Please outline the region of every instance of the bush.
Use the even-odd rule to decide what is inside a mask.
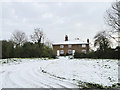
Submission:
[[[37,43],[33,43],[29,42],[24,43],[24,45],[20,46],[14,47],[14,44],[12,42],[8,41],[2,41],[2,58],[5,58],[3,59],[8,58],[41,58],[42,57],[47,58],[45,57],[50,58],[55,58],[56,57],[53,53],[53,52],[52,48],[49,47],[43,44],[38,45]]]
[[[75,52],[74,57],[75,58],[86,58],[87,55],[85,53]]]
[[[90,53],[84,54],[86,53],[75,52],[74,57],[75,58],[86,58],[99,59],[120,59],[120,54],[119,56],[120,51],[120,47],[116,47],[115,49],[109,48],[107,48],[107,49],[103,51],[98,49],[99,50],[88,52]]]

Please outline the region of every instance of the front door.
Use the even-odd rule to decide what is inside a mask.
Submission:
[[[72,52],[72,55],[74,55],[75,51],[74,49]]]
[[[58,49],[57,51],[57,56],[59,56],[60,55],[60,51]]]

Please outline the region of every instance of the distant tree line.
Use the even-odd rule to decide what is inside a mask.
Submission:
[[[49,47],[43,44],[39,45],[36,43],[26,42],[21,46],[16,46],[15,48],[13,42],[4,40],[2,42],[2,58],[36,58],[45,57],[52,58],[56,56],[53,55],[53,51],[52,48]]]
[[[85,58],[98,59],[120,59],[120,54],[119,56],[120,52],[120,47],[116,47],[115,49],[109,48],[105,50],[107,51],[96,50],[98,51],[92,51],[87,54],[83,53],[75,52],[74,57],[75,58]]]
[[[115,2],[114,2],[111,7],[111,8],[106,11],[105,20],[106,24],[110,27],[108,31],[99,32],[94,38],[95,39],[94,41],[94,45],[97,49],[98,50],[94,51],[93,50],[87,54],[83,53],[76,52],[74,56],[76,58],[96,58],[111,59],[120,59],[120,2],[119,0]],[[111,44],[112,44],[111,40],[113,40],[117,42],[118,43],[117,47],[113,49],[112,47],[111,49]],[[118,35],[115,35],[116,34]]]
[[[98,48],[96,50],[92,50],[88,53],[87,54],[78,52],[75,52],[74,57],[77,58],[95,58],[112,59],[120,59],[120,1],[117,1],[113,3],[111,8],[107,10],[105,18],[105,20],[108,26],[110,26],[110,30],[109,31],[105,31],[99,32],[99,33],[95,35],[94,40],[94,47]],[[0,41],[0,45],[2,42],[2,58],[32,58],[37,57],[35,58],[42,57],[46,57],[53,58],[57,57],[53,54],[53,51],[51,47],[50,48],[51,43],[49,42],[45,43],[45,35],[41,29],[40,28],[36,28],[34,31],[34,32],[31,36],[30,34],[31,41],[28,41],[28,39],[25,33],[20,31],[17,31],[13,33],[11,39],[8,41],[4,40]],[[118,44],[119,45],[115,48],[111,48],[111,43],[112,45],[111,39],[116,41]],[[117,33],[118,37],[114,36],[115,33]],[[0,49],[1,51],[1,46]]]
[[[35,29],[34,33],[31,36],[32,41],[28,41],[26,36],[24,32],[18,31],[14,32],[10,40],[8,41],[4,40],[0,41],[1,44],[2,42],[2,56],[3,60],[5,58],[40,58],[42,57],[55,58],[57,57],[53,54],[53,50],[51,46],[50,47],[50,42],[44,43],[43,37],[44,37],[43,31],[42,31],[39,29]],[[98,49],[94,50],[90,50],[90,52],[86,54],[85,53],[75,52],[74,57],[75,58],[91,58],[102,59],[100,58],[105,59],[120,59],[120,48],[118,45],[115,49],[111,48],[111,43],[113,42],[110,42],[110,37],[109,39],[108,35],[106,31],[102,31],[104,32],[101,32],[95,35],[94,40],[94,46]]]
[[[110,42],[110,38],[108,37],[106,32],[104,30],[103,32],[99,32],[94,38],[95,39],[94,42],[94,46],[98,49],[96,50],[92,50],[88,53],[87,54],[78,52],[75,52],[74,57],[77,58],[94,58],[101,59],[99,58],[104,59],[120,59],[120,54],[119,56],[120,52],[120,47],[118,46],[115,48],[111,48],[111,46],[112,42]]]
[[[2,58],[38,58],[42,57],[55,58],[55,55],[53,55],[53,51],[50,45],[47,44],[42,41],[44,36],[42,29],[41,31],[40,28],[36,28],[34,31],[33,35],[31,35],[31,40],[33,41],[27,41],[27,38],[24,32],[20,31],[15,31],[12,35],[11,39],[8,41],[4,40],[0,41],[2,44]],[[49,43],[51,42],[46,42]]]

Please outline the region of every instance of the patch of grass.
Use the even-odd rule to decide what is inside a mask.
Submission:
[[[75,79],[71,79],[74,81],[75,81]]]
[[[12,60],[17,62],[17,60],[14,59]]]
[[[103,89],[104,87],[103,86],[99,84],[91,83],[86,82],[78,81],[78,85],[81,89],[81,87],[84,89]]]
[[[67,78],[56,76],[57,78],[61,79],[65,79]]]
[[[48,73],[46,71],[42,70],[43,73]]]
[[[87,83],[86,84],[87,88],[96,88],[103,89],[103,86],[99,84]]]
[[[54,75],[55,74],[51,74],[41,68],[40,68],[43,73],[46,73],[50,75],[51,76],[61,79],[66,79],[66,78]]]
[[[79,87],[86,90],[86,89],[95,90],[102,90],[100,89],[105,90],[120,90],[120,83],[116,83],[111,86],[104,86],[100,84],[90,83],[79,81],[78,84]]]
[[[2,64],[6,64],[8,62],[3,61]]]

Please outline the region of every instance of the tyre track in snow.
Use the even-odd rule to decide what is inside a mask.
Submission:
[[[55,84],[56,83],[49,81],[51,80],[48,80],[48,77],[47,77],[43,75],[41,74],[43,73],[39,74],[39,75],[34,72],[36,70],[33,70],[33,73],[29,72],[28,72],[30,76],[31,78],[32,76],[33,81],[37,82],[38,83],[43,84],[48,87],[51,88],[55,87],[59,87],[60,89],[59,85]],[[47,79],[46,79],[46,78],[47,78]]]
[[[24,77],[24,76],[27,77],[26,81],[32,82],[33,84],[35,84],[36,88],[40,88],[40,87],[43,88],[44,87],[44,88],[47,88],[48,87],[48,88],[54,88],[51,86],[45,83],[42,79],[42,76],[41,79],[39,79],[40,76],[37,76],[37,78],[34,78],[31,74],[35,73],[32,70],[34,69],[28,70],[27,68],[26,70],[22,71],[23,73],[25,73],[25,74],[21,74],[22,77]],[[31,71],[32,71],[32,72]]]
[[[9,71],[9,70],[4,72],[6,73],[3,76],[4,80],[3,78],[3,87],[6,88],[72,88],[70,87],[74,88],[72,87],[78,88],[78,86],[71,83],[69,81],[61,80],[57,78],[51,76],[47,74],[45,74],[40,71],[40,66],[38,61],[38,63],[30,62],[32,63],[27,63],[22,65],[21,67],[21,65],[17,65],[15,71],[14,70],[12,71],[13,70]]]
[[[11,73],[9,72],[5,72],[4,75],[6,77],[2,77],[2,81],[4,80],[4,82],[2,82],[2,85],[3,88],[8,88],[6,87],[12,88],[13,85],[15,87],[13,88],[18,88],[22,86],[16,84],[13,80],[12,81],[10,77]],[[9,83],[9,84],[8,85],[8,83]]]
[[[9,85],[11,85],[11,86],[13,89],[15,84],[12,84],[12,85],[10,83],[16,83],[16,85],[19,85],[23,88],[27,88],[25,87],[30,88],[34,88],[32,87],[37,88],[44,88],[42,87],[47,88],[48,87],[49,88],[53,88],[49,86],[44,84],[45,83],[37,83],[35,82],[37,79],[34,81],[33,77],[28,77],[31,75],[27,73],[29,72],[34,73],[32,72],[31,72],[31,68],[29,67],[25,68],[23,67],[22,66],[21,71],[12,72],[9,76],[7,80],[8,80],[10,81],[6,84]],[[6,76],[7,78],[7,75]]]
[[[44,78],[42,78],[44,80],[48,82],[48,85],[50,83],[52,85],[53,84],[53,87],[55,87],[56,86],[57,88],[70,88],[70,85],[71,87],[76,87],[76,85],[72,84],[70,82],[67,82],[43,73],[39,69],[37,70],[37,69],[33,70],[35,72],[32,74],[31,75],[33,75],[33,77],[35,77],[36,79],[39,79],[38,76],[44,77]],[[46,77],[47,77],[47,80]],[[33,74],[34,74],[34,75]],[[44,76],[45,76],[45,77]],[[67,83],[67,84],[66,84]],[[68,85],[69,84],[69,85]]]
[[[50,76],[41,72],[40,73],[39,67],[37,68],[38,67],[32,68],[31,67],[32,72],[29,70],[30,71],[26,70],[27,71],[29,72],[27,72],[29,76],[27,77],[32,78],[33,82],[37,82],[38,83],[43,84],[48,87],[50,88],[54,88],[52,87],[57,88],[69,88],[71,86],[72,87],[76,87],[76,85],[71,84],[71,83],[60,80],[56,78]],[[67,84],[66,85],[66,83],[67,83]],[[67,85],[68,84],[70,85]]]
[[[3,83],[3,87],[8,88],[21,88],[26,87],[31,88],[33,85],[22,76],[21,75],[21,71],[19,72],[15,72],[7,73],[5,76]],[[25,75],[25,74],[24,73],[24,75]]]
[[[25,72],[24,75],[22,70],[20,73],[15,75],[16,74],[12,75],[11,79],[12,78],[14,78],[15,76],[15,78],[14,82],[18,82],[18,85],[21,85],[23,87],[32,88],[33,87],[37,88],[39,88],[37,87],[42,88],[41,84],[37,85],[39,84],[33,82],[31,78],[30,79],[28,74],[27,76]],[[27,78],[26,79],[26,77],[27,77]]]

